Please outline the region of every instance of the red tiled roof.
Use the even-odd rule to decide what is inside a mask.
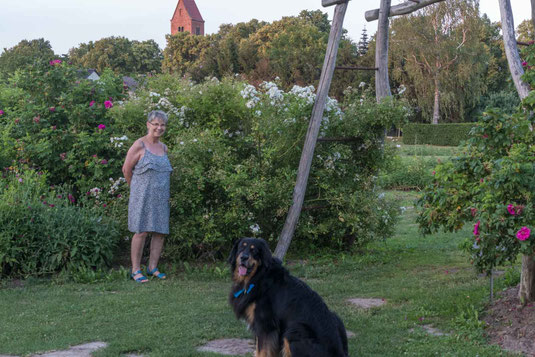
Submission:
[[[190,16],[192,20],[203,22],[205,22],[204,21],[195,2],[195,0],[179,0],[176,7],[175,12],[177,11],[181,1],[184,2],[184,6],[186,10]],[[175,15],[174,13],[173,18]]]

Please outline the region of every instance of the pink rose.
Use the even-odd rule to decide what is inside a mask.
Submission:
[[[61,60],[57,59],[56,60],[52,60],[48,63],[52,66],[55,66],[57,64],[61,64],[62,62]]]
[[[525,61],[523,61],[522,64],[523,67],[525,67],[529,64]]]
[[[509,214],[514,215],[515,215],[515,206],[514,206],[511,204],[510,203],[507,207],[507,210]]]
[[[479,229],[480,221],[476,221],[478,222],[474,225],[474,229],[473,234],[477,236],[478,236],[480,232],[479,233]]]
[[[103,130],[107,127],[103,124],[99,124],[98,127],[99,130]]]
[[[104,105],[106,109],[110,109],[109,108],[113,107],[113,103],[109,100],[108,100],[104,102]]]
[[[102,159],[100,163],[104,165],[108,163],[107,160],[103,159],[103,161]]]
[[[529,238],[530,234],[530,230],[528,227],[524,226],[517,232],[516,236],[518,240],[524,241]]]
[[[96,102],[94,100],[90,102],[89,105],[91,108]]]
[[[6,113],[2,110],[0,110],[0,116],[4,115]]]
[[[35,123],[39,123],[40,121],[40,115],[39,115],[35,117],[34,116],[33,120]]]
[[[51,107],[49,108],[50,112],[55,112],[55,107]]]

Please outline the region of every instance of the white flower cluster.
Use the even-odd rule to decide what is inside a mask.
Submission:
[[[261,85],[261,86],[266,92],[271,100],[271,105],[274,105],[280,102],[284,99],[284,92],[278,88],[276,83],[270,82],[266,82],[264,81]]]
[[[111,137],[110,140],[113,145],[114,143],[114,147],[115,147],[119,148],[123,146],[124,142],[124,141],[128,140],[127,136],[123,135],[125,136],[119,137]]]
[[[257,96],[258,92],[255,87],[251,85],[247,85],[240,93],[241,96],[245,99],[249,99],[246,105],[249,108],[253,108],[260,100],[261,99]]]
[[[109,180],[111,184],[110,188],[108,191],[108,193],[113,195],[119,188],[119,187],[121,184],[126,182],[126,179],[123,177],[121,177],[116,180],[110,177]]]
[[[256,224],[252,225],[249,227],[251,231],[252,232],[256,234],[256,233],[260,232],[260,228],[258,224],[254,223]]]
[[[97,187],[93,187],[95,188],[90,189],[89,193],[91,193],[89,194],[97,199],[99,199],[101,191],[101,189]]]
[[[305,99],[308,105],[309,104],[313,104],[315,100],[316,97],[315,90],[314,86],[311,85],[306,87],[302,87],[297,85],[294,85],[290,91],[289,93],[296,95],[297,97]]]
[[[336,152],[331,155],[328,156],[324,161],[324,165],[326,169],[330,170],[334,170],[335,168],[335,162],[341,158],[341,154],[338,152]],[[320,158],[322,157],[320,156],[319,156]]]

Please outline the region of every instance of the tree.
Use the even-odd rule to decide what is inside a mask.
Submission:
[[[535,32],[533,23],[529,20],[524,20],[518,25],[516,33],[517,33],[517,39],[518,41],[527,42],[535,40]]]
[[[23,40],[13,47],[9,49],[4,48],[4,50],[0,56],[0,78],[8,79],[6,78],[12,74],[17,70],[22,69],[32,64],[38,64],[49,61],[55,58],[55,54],[51,47],[50,42],[41,38],[28,41],[29,40]]]
[[[107,67],[116,73],[125,74],[142,74],[152,72],[160,72],[162,57],[162,53],[157,43],[153,40],[141,41],[131,41],[124,37],[113,37],[103,38],[95,42],[91,41],[76,48],[71,48],[68,54],[70,61],[74,64],[82,67],[95,69],[102,73]]]
[[[208,50],[211,46],[212,40],[212,36],[199,36],[191,34],[188,32],[178,32],[173,35],[166,35],[167,44],[163,54],[164,58],[162,64],[162,71],[169,73],[175,73],[182,76],[188,73],[192,76],[194,80],[201,80],[208,74],[207,69],[204,69],[202,65],[205,61]]]
[[[363,56],[368,52],[369,42],[366,28],[364,27],[362,31],[361,37],[358,43],[358,54],[361,56]]]
[[[477,0],[462,1],[452,0],[429,6],[413,14],[395,19],[391,27],[391,56],[394,68],[392,75],[394,79],[412,88],[419,106],[424,113],[432,117],[432,123],[437,124],[441,118],[459,121],[463,119],[466,100],[474,101],[468,104],[474,106],[479,96],[485,89],[482,80],[486,59],[484,48],[480,41],[482,22],[478,14],[479,8]]]

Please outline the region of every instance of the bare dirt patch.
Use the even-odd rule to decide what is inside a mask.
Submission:
[[[369,309],[375,307],[379,307],[385,304],[386,303],[385,299],[362,298],[361,298],[351,298],[353,299],[348,299],[347,301],[354,305],[363,309]]]
[[[484,320],[487,324],[487,328],[486,332],[492,344],[496,344],[509,351],[521,352],[528,356],[535,356],[535,316],[535,304],[529,304],[523,307],[518,302],[518,286],[502,292],[489,307]]]
[[[209,352],[213,352],[225,355],[245,355],[254,352],[254,341],[250,339],[223,339],[211,341],[205,345],[197,348],[198,351]]]

